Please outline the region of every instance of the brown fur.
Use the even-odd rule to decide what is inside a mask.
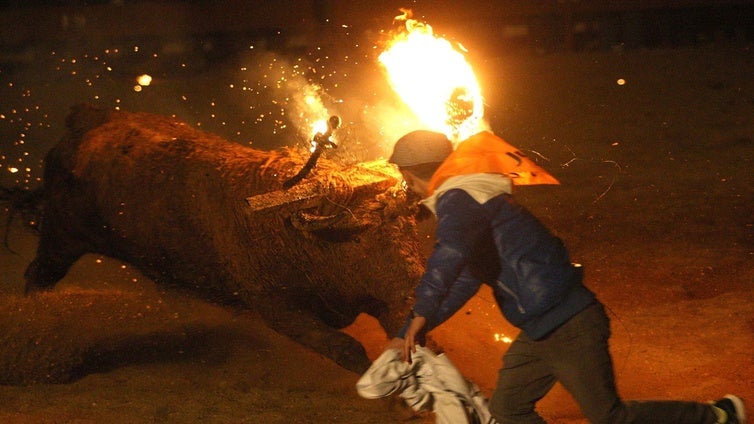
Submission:
[[[423,267],[416,227],[395,170],[383,162],[345,168],[323,158],[305,181],[324,194],[318,204],[303,211],[313,216],[348,215],[348,225],[304,232],[293,227],[292,218],[298,211],[283,207],[255,213],[245,198],[282,189],[283,182],[299,171],[306,158],[289,149],[265,152],[235,144],[171,118],[149,114],[99,110],[83,105],[75,107],[67,120],[69,132],[47,156],[44,183],[44,211],[38,255],[27,270],[27,293],[52,287],[84,252],[97,252],[129,262],[156,281],[194,290],[216,299],[236,301],[259,312],[272,327],[330,357],[350,369],[361,371],[369,364],[358,342],[335,330],[351,323],[361,311],[375,316],[390,335],[400,327],[408,308],[408,300]],[[389,185],[357,190],[354,182],[377,174],[388,177]]]

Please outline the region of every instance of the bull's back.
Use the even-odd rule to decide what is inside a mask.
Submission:
[[[245,197],[281,187],[286,168],[295,168],[302,160],[291,152],[263,152],[228,142],[214,135],[202,132],[172,118],[148,114],[106,111],[81,106],[75,108],[67,120],[68,133],[49,153],[46,159],[44,182],[46,203],[37,262],[51,268],[59,268],[88,252],[102,253],[133,263],[154,278],[178,281],[195,280],[198,274],[216,282],[196,282],[209,287],[230,279],[227,263],[234,260],[232,252],[223,251],[243,244],[243,237],[248,237],[248,229],[238,228],[254,226],[245,221]]]

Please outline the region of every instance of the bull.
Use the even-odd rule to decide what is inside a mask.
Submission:
[[[101,254],[127,262],[158,283],[189,290],[215,301],[238,303],[256,312],[272,328],[355,372],[363,372],[370,363],[360,342],[337,330],[351,324],[361,312],[374,316],[389,335],[400,328],[409,310],[414,281],[418,281],[424,262],[412,206],[401,188],[399,173],[383,161],[344,166],[323,158],[304,181],[290,188],[283,188],[306,160],[292,149],[261,151],[230,142],[169,117],[152,114],[100,109],[78,104],[66,118],[67,133],[46,155],[42,190],[43,206],[38,249],[25,273],[27,294],[51,289],[84,253]]]

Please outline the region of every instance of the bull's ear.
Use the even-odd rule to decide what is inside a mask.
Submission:
[[[342,211],[332,215],[322,215],[302,210],[293,213],[290,217],[291,226],[301,231],[308,237],[314,237],[331,242],[358,242],[360,233],[368,227],[368,224],[361,222],[349,211]]]
[[[355,219],[350,212],[346,210],[330,215],[321,215],[313,211],[300,210],[293,213],[290,217],[291,225],[298,230],[306,232],[312,232],[337,228],[342,229],[350,227],[356,224]]]

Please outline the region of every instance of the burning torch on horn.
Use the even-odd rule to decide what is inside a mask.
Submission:
[[[319,132],[314,136],[312,141],[315,145],[315,148],[308,160],[301,170],[294,176],[284,182],[283,186],[286,190],[299,182],[308,175],[325,149],[330,148],[337,148],[337,144],[333,142],[330,138],[332,134],[340,125],[341,121],[338,116],[333,115],[329,118],[327,123],[328,127],[324,133]]]

